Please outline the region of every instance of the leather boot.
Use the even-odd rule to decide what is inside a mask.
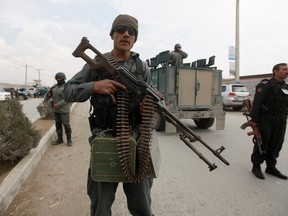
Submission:
[[[265,178],[265,177],[262,172],[260,164],[253,164],[252,171],[253,174],[258,178],[264,180]]]
[[[58,139],[52,144],[55,145],[62,144],[63,143],[63,139],[61,135],[60,137],[58,134]]]
[[[274,166],[267,166],[266,170],[265,171],[266,173],[277,177],[282,179],[287,180],[287,176],[283,174]]]
[[[67,135],[67,144],[68,146],[72,146],[73,144],[71,135]]]

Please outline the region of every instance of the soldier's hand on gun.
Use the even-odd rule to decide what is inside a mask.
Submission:
[[[253,132],[249,132],[251,133],[247,135],[253,135],[257,138],[261,138],[261,136],[258,125],[256,122],[250,121],[250,126],[251,126],[253,130]]]
[[[106,79],[108,80],[104,80],[96,81],[93,83],[93,88],[96,93],[106,95],[110,95],[114,94],[117,90],[118,89],[126,89],[126,87],[120,83],[116,81]]]
[[[58,103],[54,103],[53,106],[55,109],[59,109],[59,107]]]

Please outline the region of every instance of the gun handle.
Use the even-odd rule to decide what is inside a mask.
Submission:
[[[77,47],[72,54],[75,57],[80,57],[89,64],[92,70],[96,70],[100,68],[105,68],[111,75],[114,73],[115,69],[114,67],[110,65],[110,64],[103,54],[96,49],[95,47],[90,44],[89,40],[85,37],[83,37],[80,43]],[[99,62],[94,61],[93,59],[88,56],[85,52],[86,49],[89,49],[93,51],[99,58],[100,56],[101,61]]]
[[[248,136],[255,135],[253,131],[249,132],[247,134]]]

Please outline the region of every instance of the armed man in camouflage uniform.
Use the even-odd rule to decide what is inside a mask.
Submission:
[[[187,58],[188,56],[188,54],[181,49],[181,45],[180,44],[176,44],[174,47],[174,52],[173,50],[170,54],[170,61],[172,65],[181,66],[183,66],[183,59]]]
[[[67,140],[67,144],[68,146],[72,146],[73,145],[72,138],[72,130],[70,124],[70,108],[71,104],[64,101],[63,97],[64,83],[65,85],[66,75],[62,72],[58,72],[55,76],[57,83],[51,87],[47,95],[47,97],[52,99],[51,102],[54,115],[56,131],[58,138],[54,144],[55,145],[57,145],[63,143],[63,130],[62,126],[64,126],[65,131]]]
[[[90,127],[92,131],[92,137],[89,138],[90,144],[92,140],[102,132],[109,133],[113,136],[115,135],[115,122],[116,112],[115,103],[113,100],[116,91],[125,89],[125,86],[113,80],[107,71],[103,68],[93,71],[87,63],[81,71],[76,74],[66,85],[64,91],[64,97],[66,101],[73,102],[82,102],[89,99],[94,110],[95,118],[90,119]],[[147,63],[139,59],[139,55],[131,50],[137,39],[138,33],[138,20],[131,16],[121,14],[114,19],[110,33],[114,46],[112,51],[106,54],[112,55],[118,64],[127,68],[132,73],[137,74],[138,78],[146,82],[151,86],[151,76]],[[91,170],[89,167],[88,176],[87,192],[91,200],[91,216],[112,216],[111,207],[115,199],[115,195],[119,182],[97,182],[92,179],[91,174]],[[127,198],[128,209],[133,216],[152,216],[150,190],[152,186],[152,178],[146,178],[136,183],[123,183],[123,188]],[[137,125],[141,117],[140,110],[140,103],[139,99],[135,98],[129,102],[129,114],[131,117],[131,122],[129,122],[131,128],[137,130]],[[137,68],[139,60],[141,63],[141,69]],[[95,61],[99,61],[96,55]]]

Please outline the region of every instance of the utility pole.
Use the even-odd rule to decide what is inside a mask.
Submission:
[[[39,87],[41,86],[40,72],[42,69],[37,69],[35,70],[39,72],[38,73]]]
[[[236,0],[236,20],[235,37],[235,82],[239,82],[239,73],[240,63],[239,40],[239,1],[241,0]]]
[[[25,69],[25,90],[27,87],[27,68],[31,66],[28,65],[26,64],[24,65]]]

